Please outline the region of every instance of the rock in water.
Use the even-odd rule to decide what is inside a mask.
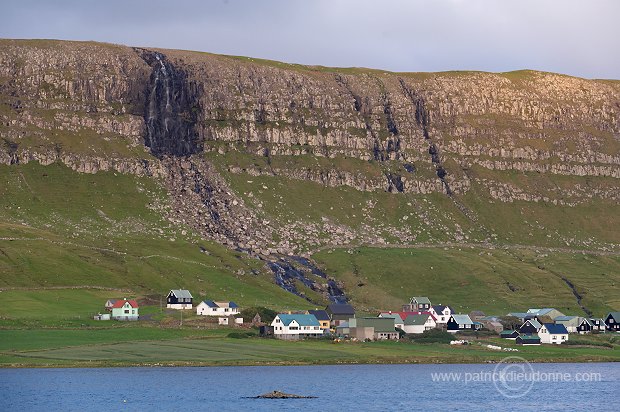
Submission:
[[[278,391],[274,391],[253,397],[249,397],[247,398],[260,399],[307,399],[318,398],[313,396],[305,396],[293,394],[289,394]]]

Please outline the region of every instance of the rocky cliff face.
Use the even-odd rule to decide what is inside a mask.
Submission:
[[[225,176],[269,176],[375,193],[390,192],[393,196],[438,194],[447,198],[469,222],[480,223],[467,201],[474,186],[478,197],[503,203],[528,202],[573,207],[599,198],[616,206],[620,200],[620,82],[586,80],[554,74],[527,71],[498,74],[472,72],[428,73],[393,73],[363,69],[331,69],[183,51],[151,50],[93,43],[2,40],[0,46],[0,163],[11,164],[38,161],[44,164],[59,161],[80,172],[93,173],[104,169],[159,178],[171,193],[172,220],[185,223],[223,243],[265,254],[299,252],[307,240],[312,247],[326,244],[383,241],[368,220],[358,228],[323,222],[279,224],[253,205]],[[518,184],[510,175],[518,172],[532,179],[564,179],[561,184]],[[415,241],[417,236],[396,225],[389,227],[389,235],[406,243]],[[211,161],[213,155],[225,160],[216,167]]]

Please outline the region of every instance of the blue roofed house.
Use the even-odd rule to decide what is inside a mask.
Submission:
[[[322,336],[324,331],[321,327],[321,325],[315,316],[310,314],[278,314],[274,319],[271,324],[275,338],[290,340],[294,340],[311,337],[318,337]]]
[[[331,321],[329,315],[326,310],[322,310],[316,309],[314,310],[308,310],[307,313],[315,316],[324,330],[329,330],[331,326]]]
[[[538,333],[539,338],[540,336],[541,343],[556,344],[561,344],[568,341],[568,331],[564,325],[560,324],[547,323],[543,323]]]
[[[205,300],[196,306],[196,311],[197,315],[210,316],[216,316],[220,317],[224,316],[234,316],[239,314],[239,306],[234,302],[217,302],[209,300]]]

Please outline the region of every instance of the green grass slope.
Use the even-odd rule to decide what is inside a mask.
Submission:
[[[105,297],[162,295],[172,288],[188,288],[197,297],[234,300],[243,305],[265,305],[277,307],[300,307],[309,303],[276,286],[261,262],[194,236],[189,228],[174,227],[161,215],[166,206],[166,195],[154,181],[114,173],[80,174],[60,165],[43,166],[31,163],[18,166],[0,166],[0,288],[5,289],[2,296],[18,306],[2,306],[0,316],[17,317],[46,317],[47,313],[61,314],[77,313],[73,310],[81,306],[83,315],[100,309]],[[49,288],[70,288],[75,286],[119,289],[111,291],[70,289],[64,292]]]
[[[467,313],[475,309],[482,310],[490,314],[504,315],[512,311],[524,311],[531,307],[555,307],[564,313],[585,316],[581,304],[599,317],[620,306],[620,257],[577,253],[549,252],[542,249],[489,249],[477,247],[410,248],[367,248],[330,249],[319,252],[313,256],[326,270],[344,283],[353,303],[370,311],[397,309],[412,296],[429,296],[434,304],[448,304],[461,313]],[[580,303],[568,283],[572,284],[580,298]]]

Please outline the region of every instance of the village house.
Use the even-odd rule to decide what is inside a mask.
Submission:
[[[564,325],[569,333],[575,333],[577,332],[577,328],[581,322],[582,318],[581,318],[577,316],[559,316],[554,319],[554,323]]]
[[[451,315],[447,323],[447,331],[451,333],[456,333],[460,331],[468,331],[475,330],[475,326],[469,315],[463,314],[455,314]]]
[[[521,322],[525,322],[527,320],[532,319],[536,319],[536,315],[531,313],[525,312],[511,312],[507,314],[507,316],[512,317],[518,318]]]
[[[429,313],[425,314],[421,314],[409,315],[404,321],[404,325],[402,329],[405,333],[410,334],[420,334],[428,330],[434,329],[437,325],[434,317]]]
[[[218,316],[222,317],[227,316],[233,316],[239,314],[240,311],[238,305],[234,302],[218,302],[206,300],[196,306],[197,315],[212,316]]]
[[[280,339],[290,340],[294,340],[311,337],[317,337],[322,336],[324,331],[319,322],[314,315],[306,314],[278,314],[274,319],[271,324],[274,336]]]
[[[518,329],[519,334],[537,334],[540,329],[543,325],[535,319],[528,319],[530,320],[526,320]]]
[[[404,320],[403,320],[401,315],[397,312],[383,312],[378,315],[378,317],[383,318],[390,318],[394,319],[394,327],[399,329],[404,330]]]
[[[481,317],[480,321],[485,328],[491,331],[493,331],[497,333],[501,333],[504,329],[504,327],[501,322],[500,322],[498,317],[494,316],[486,316],[482,318]]]
[[[130,300],[125,299],[121,300],[117,300],[112,307],[112,311],[111,315],[112,319],[124,321],[133,321],[138,320],[139,316],[139,306],[135,300]]]
[[[362,318],[353,318],[349,319],[349,335],[354,338],[361,340],[371,339],[374,340],[395,340],[399,339],[399,333],[395,330],[393,318],[367,317]]]
[[[512,340],[514,340],[519,336],[520,336],[518,331],[514,330],[504,330],[500,332],[500,338]]]
[[[527,346],[528,345],[539,345],[541,344],[541,340],[539,336],[535,334],[524,334],[516,337],[515,342],[516,344],[521,345]]]
[[[605,320],[601,318],[591,318],[589,319],[593,326],[593,332],[603,332],[607,329],[606,328]]]
[[[428,311],[431,309],[431,302],[428,297],[411,297],[409,304],[403,305],[403,312]]]
[[[586,318],[582,318],[580,323],[579,324],[576,329],[576,332],[580,334],[585,334],[592,333],[594,330],[594,324],[590,319]]]
[[[555,344],[562,344],[568,340],[568,332],[565,326],[560,324],[547,323],[543,323],[539,331],[538,330],[538,335],[542,343]]]
[[[355,311],[353,307],[349,304],[334,303],[327,306],[325,310],[328,314],[331,322],[331,326],[336,327],[342,322],[347,321],[351,318],[355,318]]]
[[[331,321],[329,315],[326,310],[320,310],[316,309],[314,310],[308,310],[307,313],[315,316],[319,322],[322,329],[327,330],[329,330],[331,326]]]
[[[170,290],[167,296],[167,308],[178,309],[193,309],[193,298],[191,294],[188,290]]]
[[[446,325],[450,317],[454,312],[450,306],[444,305],[432,305],[429,311],[435,318],[437,324],[441,324]]]
[[[113,306],[117,301],[119,299],[108,299],[105,304],[104,306],[106,310],[111,312]]]
[[[607,330],[616,332],[620,332],[620,312],[610,312],[605,319],[605,324],[607,328]]]
[[[557,317],[564,316],[564,314],[556,309],[554,308],[544,308],[540,309],[536,308],[530,308],[527,312],[528,314],[532,314],[533,315],[539,319],[543,317],[547,317],[553,320],[555,320]]]
[[[486,316],[484,312],[477,310],[471,311],[469,315],[471,320],[475,322],[481,322],[482,319]]]
[[[336,336],[343,337],[350,337],[350,329],[349,324],[346,320],[345,322],[341,322],[335,329]]]

